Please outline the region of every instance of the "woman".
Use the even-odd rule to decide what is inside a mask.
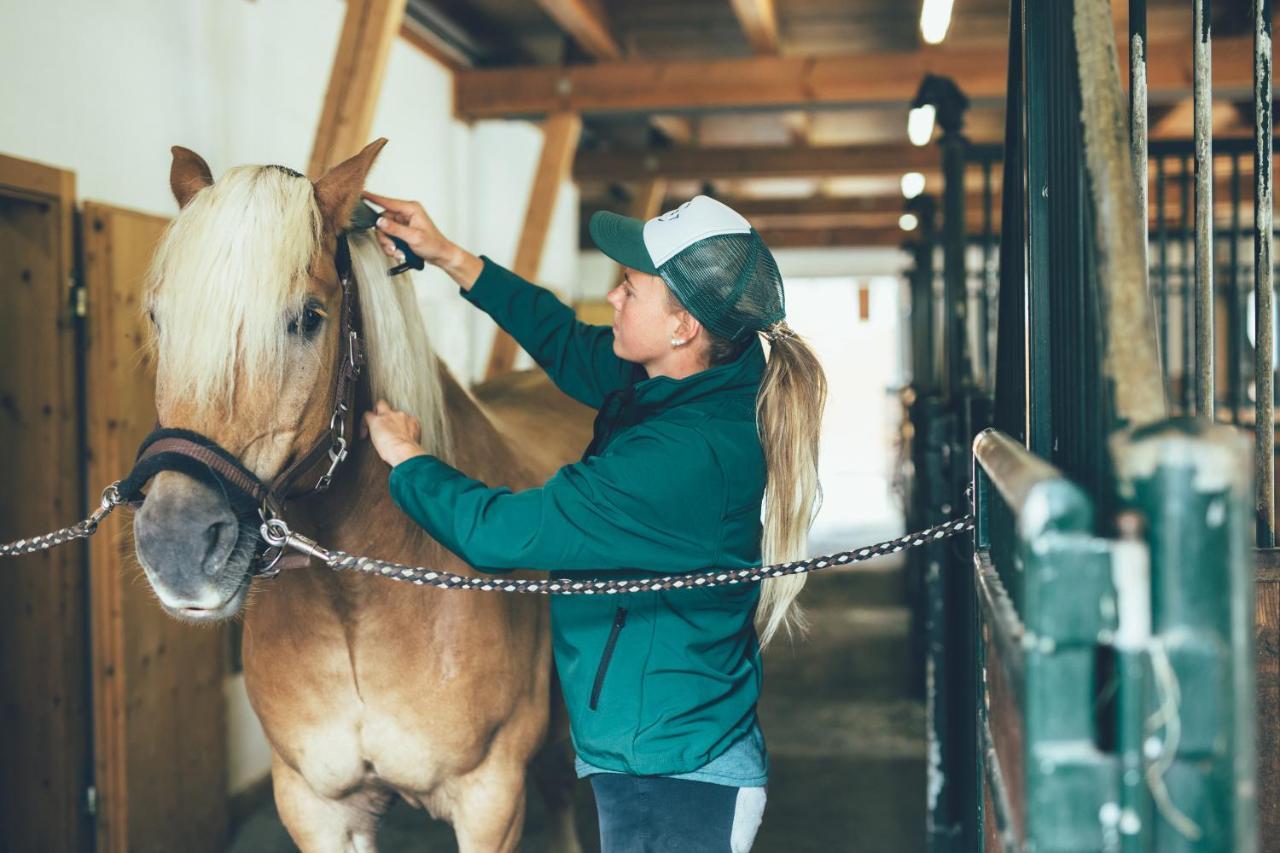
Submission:
[[[801,558],[818,494],[816,455],[827,383],[813,352],[785,325],[782,282],[771,254],[743,217],[705,195],[647,222],[602,212],[589,221],[596,246],[623,266],[623,279],[607,296],[616,313],[612,328],[584,325],[553,294],[447,241],[419,204],[366,194],[387,210],[377,227],[385,252],[396,256],[392,235],[454,278],[464,295],[514,337],[565,393],[598,410],[593,439],[579,462],[562,468],[542,487],[516,493],[472,480],[419,448],[417,422],[380,401],[364,422],[379,455],[392,466],[389,487],[397,504],[436,539],[481,572],[539,569],[559,574],[631,577],[718,567],[741,568]],[[804,575],[739,586],[607,596],[552,596],[553,650],[570,717],[579,776],[589,776],[597,800],[602,848],[606,853],[638,851],[748,851],[763,814],[769,760],[755,710],[761,687],[761,650],[779,630],[795,624],[794,600],[804,582]],[[761,337],[771,343],[767,363]]]

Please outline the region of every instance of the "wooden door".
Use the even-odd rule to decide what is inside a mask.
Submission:
[[[74,175],[69,172],[0,155],[0,478],[0,541],[6,542],[71,525],[84,517],[77,432],[74,318],[71,311]],[[92,849],[87,807],[89,733],[84,544],[79,542],[18,558],[0,559],[0,851],[56,850],[75,851]]]
[[[225,848],[227,784],[224,678],[224,629],[183,624],[165,614],[157,604],[134,555],[131,512],[123,509],[111,517],[90,544],[90,575],[94,657],[93,662],[95,765],[99,802],[99,851],[213,851]],[[146,318],[139,302],[146,269],[168,220],[97,203],[84,204],[81,223],[87,300],[86,387],[89,490],[98,490],[129,472],[138,446],[154,425],[154,367],[143,347]]]

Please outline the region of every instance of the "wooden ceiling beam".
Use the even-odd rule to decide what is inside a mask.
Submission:
[[[771,250],[794,248],[848,248],[899,247],[913,238],[912,232],[906,232],[895,226],[890,227],[811,229],[777,229],[758,232]]]
[[[582,129],[581,117],[571,113],[561,113],[549,117],[543,124],[544,139],[527,206],[524,223],[511,270],[528,281],[537,280],[559,192],[569,173]],[[494,338],[486,371],[486,379],[507,373],[512,369],[518,350],[514,338],[499,328]]]
[[[391,47],[401,30],[406,0],[349,0],[345,17],[309,162],[307,174],[314,179],[319,178],[326,170],[359,152],[368,141]]]
[[[614,61],[622,59],[624,53],[612,33],[602,6],[599,0],[536,0],[539,7],[589,55],[597,60]]]
[[[792,57],[768,56],[706,60],[609,62],[588,66],[524,67],[468,70],[455,74],[455,110],[462,119],[537,116],[563,109],[590,114],[855,106],[879,104],[910,104],[925,72],[953,77],[972,101],[1002,101],[1007,88],[1004,56],[987,48],[957,48],[942,46],[902,52],[869,53],[851,56]],[[1190,91],[1192,78],[1190,41],[1184,39],[1152,43],[1148,63],[1148,89],[1153,103],[1179,97]],[[1218,37],[1214,43],[1214,88],[1219,97],[1229,97],[1232,91],[1251,91],[1253,71],[1251,37]],[[1123,80],[1128,51],[1119,52]]]
[[[758,55],[776,55],[779,51],[778,26],[774,0],[730,0],[733,10],[749,43]]]
[[[629,182],[652,178],[705,180],[742,178],[899,175],[909,171],[936,172],[940,164],[940,154],[935,146],[918,147],[907,144],[882,144],[861,146],[783,147],[724,147],[602,152],[581,152],[575,161],[574,178],[579,181]]]

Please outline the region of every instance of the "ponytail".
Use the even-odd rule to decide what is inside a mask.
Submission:
[[[764,566],[800,560],[807,555],[808,532],[821,500],[818,465],[821,424],[827,396],[827,379],[813,350],[784,322],[777,322],[760,333],[768,343],[767,365],[757,394],[756,411],[757,427],[766,462],[762,551]],[[795,602],[807,579],[807,573],[763,580],[755,621],[761,649],[765,648],[781,628],[789,634],[806,629],[804,618]],[[705,329],[709,339],[708,359],[711,367],[738,359],[753,341],[749,334],[731,342]],[[670,310],[688,310],[668,288]]]
[[[799,560],[806,556],[809,530],[821,500],[818,466],[821,423],[827,395],[827,380],[813,350],[784,323],[777,323],[764,333],[770,344],[767,365],[757,397],[757,423],[766,464],[762,550],[763,564],[771,565]],[[763,580],[755,622],[762,649],[768,645],[780,628],[790,634],[807,626],[795,601],[808,577],[803,574]]]

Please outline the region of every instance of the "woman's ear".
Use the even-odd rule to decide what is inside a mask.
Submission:
[[[703,328],[700,322],[687,310],[681,310],[677,315],[678,321],[673,337],[683,340],[688,344],[697,340]]]

